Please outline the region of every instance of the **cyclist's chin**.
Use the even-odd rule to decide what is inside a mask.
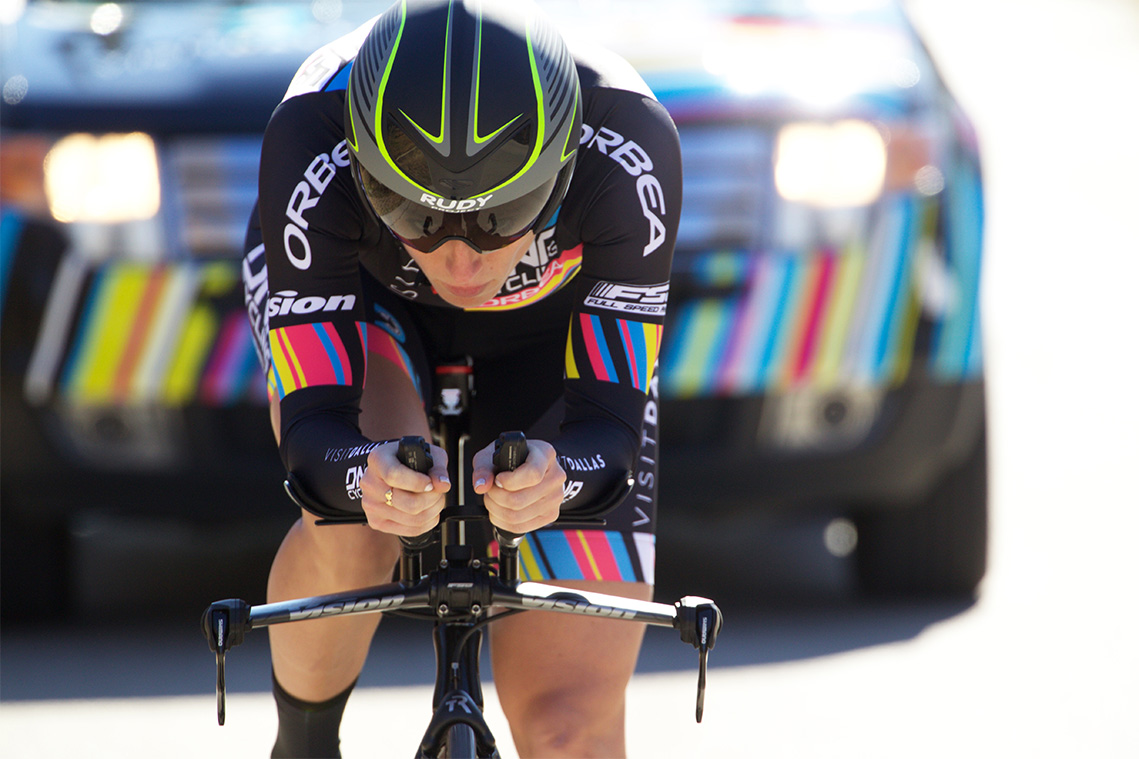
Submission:
[[[483,305],[497,294],[500,284],[491,282],[482,285],[462,286],[445,283],[433,283],[439,296],[452,305],[463,308],[471,308]]]

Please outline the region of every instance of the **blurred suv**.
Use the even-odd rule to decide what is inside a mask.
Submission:
[[[679,125],[684,158],[685,194],[659,377],[647,413],[661,416],[663,532],[783,509],[822,510],[839,516],[826,531],[833,552],[854,554],[859,580],[867,591],[971,594],[984,575],[987,532],[985,400],[979,314],[982,218],[981,164],[971,123],[951,96],[901,7],[883,0],[544,2],[570,36],[615,48],[637,66]],[[384,3],[315,2],[118,3],[32,2],[3,10],[0,123],[0,391],[2,555],[5,611],[47,607],[77,585],[74,546],[108,514],[160,516],[207,532],[264,514],[293,518],[280,490],[281,470],[266,420],[264,386],[246,324],[239,269],[245,225],[255,197],[260,134],[298,66],[311,51],[381,11]]]

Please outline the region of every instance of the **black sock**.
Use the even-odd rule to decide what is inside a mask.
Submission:
[[[314,703],[300,700],[286,692],[273,675],[273,694],[276,701],[278,716],[278,732],[276,742],[271,753],[271,759],[340,759],[339,742],[339,728],[346,703],[355,685],[355,681],[343,692],[324,702]]]

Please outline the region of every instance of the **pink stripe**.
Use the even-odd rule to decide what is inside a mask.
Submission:
[[[565,530],[564,535],[584,578],[588,580],[591,579],[600,579],[595,577],[592,568],[589,558],[579,536],[581,534],[576,530]]]
[[[582,533],[585,538],[601,576],[597,579],[609,581],[622,581],[622,576],[605,533],[599,530],[589,530]]]
[[[219,340],[202,379],[201,396],[203,401],[211,405],[218,405],[225,401],[226,388],[236,383],[237,379],[236,375],[243,356],[243,340],[246,336],[247,319],[244,313],[239,312],[230,315],[223,326]]]
[[[278,342],[285,360],[287,369],[294,389],[298,389],[305,386],[301,383],[300,377],[293,355],[286,348],[286,344],[289,340],[288,328],[280,328],[273,331]]]
[[[400,367],[407,376],[411,378],[411,370],[397,346],[395,340],[389,333],[374,325],[367,325],[369,353],[374,353]]]
[[[580,314],[580,320],[583,332],[584,341],[595,377],[604,381],[615,382],[615,378],[610,377],[600,354],[597,338],[594,332],[590,316],[586,314]]]
[[[642,389],[639,374],[636,357],[636,352],[633,346],[627,320],[619,319],[617,321],[623,339],[626,356],[633,384],[635,388]]]
[[[332,364],[334,357],[329,355],[324,344],[317,333],[315,325],[310,324],[284,328],[290,343],[303,370],[306,387],[338,384],[336,373]],[[342,366],[347,367],[343,354],[343,347],[335,330],[330,329],[329,333]],[[350,370],[345,372],[346,378],[350,383]]]
[[[802,341],[796,362],[794,376],[796,380],[803,377],[814,354],[818,342],[822,315],[829,291],[835,265],[835,256],[832,251],[827,250],[821,254],[821,262],[822,268],[817,277],[810,307],[809,318],[803,333]]]
[[[368,355],[368,336],[366,332],[366,324],[363,322],[356,322],[357,335],[363,355],[364,374],[366,378],[366,374]]]
[[[351,362],[348,355],[347,349],[335,327],[330,323],[323,323],[321,326],[331,341],[336,354],[336,358],[339,362],[346,384],[352,384],[352,377]]]
[[[731,319],[731,325],[723,362],[725,367],[719,376],[716,388],[720,391],[729,391],[738,386],[746,372],[750,367],[748,361],[749,348],[757,342],[757,325],[762,306],[761,287],[761,278],[765,278],[761,262],[763,257],[755,256],[748,261],[747,288]]]

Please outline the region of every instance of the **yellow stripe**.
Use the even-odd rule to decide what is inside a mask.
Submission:
[[[108,402],[112,399],[114,379],[125,352],[127,343],[147,281],[147,269],[140,266],[121,266],[116,269],[111,282],[102,290],[97,317],[92,323],[80,370],[76,375],[78,384],[74,389],[78,397],[90,402]]]
[[[575,533],[589,561],[593,573],[594,579],[601,580],[602,576],[587,542],[584,536],[584,532],[578,529]]]
[[[287,334],[284,330],[280,330],[279,334],[282,345],[288,356],[290,366],[294,368],[297,376],[298,387],[303,388],[308,386],[306,378],[302,367],[288,338]]]
[[[288,361],[279,336],[279,330],[273,329],[270,333],[270,345],[272,369],[270,376],[271,380],[274,375],[279,376],[282,384],[280,390],[282,398],[296,389],[292,374],[288,367]]]
[[[716,343],[716,336],[724,321],[726,308],[721,300],[703,299],[692,306],[686,332],[686,344],[682,353],[690,359],[681,365],[673,368],[671,378],[674,393],[682,397],[691,397],[699,393],[706,384],[706,376],[711,369],[712,360],[711,353]]]
[[[650,384],[653,377],[659,350],[660,341],[662,336],[663,326],[647,323],[643,323],[645,338],[647,368],[644,386],[646,393],[650,392]]]
[[[908,282],[907,308],[901,333],[899,337],[894,358],[895,362],[892,374],[892,381],[895,386],[900,385],[907,377],[911,366],[915,339],[921,315],[921,308],[914,282],[913,270],[916,266],[922,245],[935,238],[940,205],[935,202],[929,202],[923,207],[922,234],[917,244],[917,249],[911,251]]]
[[[216,262],[203,266],[201,273],[201,294],[206,297],[217,297],[224,296],[231,292],[238,281],[238,268],[231,265],[227,262]]]
[[[907,310],[901,334],[898,339],[897,347],[894,355],[895,363],[892,374],[893,385],[900,385],[905,379],[908,374],[911,364],[915,337],[920,319],[921,307],[915,292],[911,290],[907,297]]]
[[[155,309],[144,349],[139,361],[135,376],[132,380],[132,393],[145,401],[156,401],[160,399],[169,363],[172,359],[183,324],[192,304],[192,299],[197,289],[196,266],[178,265],[167,270],[160,300]]]
[[[199,305],[188,315],[179,345],[167,376],[165,390],[165,400],[171,405],[184,405],[192,400],[197,389],[202,368],[217,332],[217,318],[211,309],[204,305]]]
[[[521,561],[522,579],[529,581],[538,581],[546,579],[541,571],[539,563],[535,557],[530,539],[526,538],[521,542],[519,552]]]
[[[572,328],[567,338],[566,353],[566,377],[570,379],[576,379],[581,377],[577,367],[573,351],[572,340]]]
[[[838,383],[841,360],[847,340],[859,286],[865,266],[865,255],[863,251],[851,248],[842,253],[839,263],[838,280],[832,300],[828,307],[819,354],[814,372],[814,384],[817,389],[830,389]]]

